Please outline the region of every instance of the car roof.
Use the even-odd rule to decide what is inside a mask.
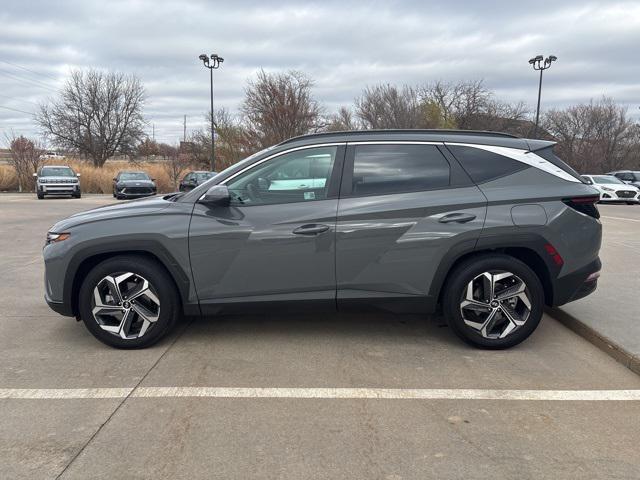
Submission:
[[[71,168],[69,169],[73,168],[67,165],[44,165],[40,168]]]
[[[123,171],[119,171],[118,174],[125,173],[140,173],[147,174],[147,172],[143,171],[139,171],[125,170],[121,170]]]
[[[424,129],[413,129],[391,130],[364,130],[317,133],[299,136],[281,142],[278,146],[299,146],[320,143],[359,141],[428,141],[490,145],[508,147],[534,151],[553,146],[556,142],[543,140],[522,138],[500,132],[468,130]]]

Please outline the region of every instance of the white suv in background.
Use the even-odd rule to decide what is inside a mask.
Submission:
[[[628,204],[635,204],[640,203],[640,190],[635,186],[627,184],[618,178],[612,175],[582,175],[582,178],[589,184],[596,188],[600,193],[600,202],[604,203],[607,202],[624,202]]]
[[[32,175],[37,178],[36,187],[37,198],[42,199],[47,195],[70,195],[76,198],[81,198],[81,190],[78,177],[81,175],[75,173],[69,166],[58,166],[48,165],[40,168],[39,172]]]

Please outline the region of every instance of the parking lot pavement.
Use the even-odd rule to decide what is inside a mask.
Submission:
[[[140,351],[117,351],[100,344],[75,320],[56,316],[43,302],[41,251],[47,228],[61,217],[114,200],[108,196],[38,201],[29,196],[0,195],[0,470],[1,478],[376,478],[389,479],[434,478],[639,478],[640,406],[640,378],[548,315],[527,342],[509,351],[478,351],[458,341],[439,318],[426,319],[412,315],[369,314],[232,316],[184,321],[173,335],[152,348]],[[629,255],[623,245],[606,255]]]
[[[601,252],[603,266],[602,275],[595,293],[585,298],[561,307],[560,311],[569,315],[566,317],[560,312],[557,317],[564,320],[587,336],[598,338],[603,349],[607,350],[636,373],[640,374],[640,319],[638,295],[640,291],[640,206],[614,205],[599,205],[603,227],[603,246]]]

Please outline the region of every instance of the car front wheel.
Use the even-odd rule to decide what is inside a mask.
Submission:
[[[457,266],[451,273],[443,298],[443,309],[451,328],[460,338],[477,347],[492,349],[508,348],[518,344],[531,335],[538,325],[543,314],[544,298],[543,289],[539,278],[528,266],[519,260],[509,256],[497,254],[473,257]]]
[[[166,270],[158,263],[144,257],[132,256],[120,256],[105,260],[92,269],[83,282],[79,294],[80,315],[89,331],[101,342],[116,348],[145,348],[155,343],[168,333],[177,321],[179,314],[179,300],[175,285]]]

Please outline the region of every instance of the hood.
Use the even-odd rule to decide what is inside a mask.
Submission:
[[[604,187],[616,190],[636,190],[639,188],[632,184],[622,184],[612,183],[610,184],[595,184],[599,187],[602,188]]]
[[[80,181],[78,177],[60,176],[39,176],[38,179],[40,181],[54,181],[58,182],[63,181],[70,183],[72,183],[76,181]]]
[[[58,232],[62,232],[79,225],[90,223],[102,220],[149,214],[163,209],[170,205],[169,199],[172,195],[167,195],[160,197],[150,197],[117,204],[104,206],[83,212],[78,213],[56,223],[49,231]]]
[[[151,180],[121,180],[117,182],[117,185],[134,186],[143,186],[147,187],[149,186],[153,186],[156,184]]]

